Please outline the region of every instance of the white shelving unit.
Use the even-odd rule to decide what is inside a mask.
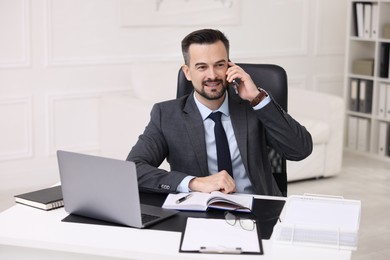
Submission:
[[[390,130],[386,133],[387,140],[385,145],[380,137],[379,130],[381,123],[386,123],[388,129],[390,129],[390,114],[385,112],[383,116],[379,112],[379,107],[380,93],[379,86],[382,84],[388,84],[387,96],[390,96],[390,74],[385,78],[381,77],[380,73],[381,61],[381,49],[383,44],[390,44],[390,39],[384,38],[383,29],[386,24],[390,24],[390,0],[364,1],[358,1],[350,0],[348,11],[348,30],[346,54],[346,66],[345,91],[344,95],[346,100],[346,140],[345,144],[346,150],[390,161],[390,154],[388,146],[390,143]],[[377,31],[369,36],[356,36],[356,30],[357,22],[355,8],[356,3],[370,4],[371,7],[376,5],[378,9],[378,21],[376,25],[374,24],[373,29]],[[372,106],[370,114],[351,110],[351,94],[357,93],[351,90],[351,82],[356,80],[369,82],[373,86],[372,97]],[[364,59],[374,59],[372,75],[362,75],[353,73],[353,65],[356,60],[361,60]],[[368,123],[368,130],[367,134],[364,133],[362,125],[358,122],[364,122]],[[387,101],[387,106],[386,110],[390,110],[390,101]],[[350,120],[351,117],[357,119],[357,126],[355,122]],[[382,148],[384,145],[385,148],[384,153]],[[359,101],[359,94],[357,98]]]

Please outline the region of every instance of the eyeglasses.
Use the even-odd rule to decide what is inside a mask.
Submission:
[[[244,208],[239,208],[231,211],[227,211],[224,213],[225,219],[226,222],[230,225],[234,226],[237,222],[238,221],[239,222],[241,227],[245,230],[250,231],[254,230],[256,223],[255,217],[256,219],[256,217],[250,209]],[[248,213],[252,216],[249,217],[239,216],[237,214],[239,213],[236,211],[241,209],[245,209],[251,211]]]

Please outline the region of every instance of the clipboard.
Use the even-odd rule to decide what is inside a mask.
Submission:
[[[194,218],[189,217],[187,220],[186,226],[181,238],[179,252],[184,253],[198,253],[221,254],[264,254],[263,250],[260,232],[258,225],[256,224],[254,231],[249,231],[242,229],[239,223],[234,226],[229,225],[224,219]]]

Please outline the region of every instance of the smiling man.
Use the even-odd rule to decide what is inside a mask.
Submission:
[[[227,193],[235,192],[268,195],[281,195],[272,174],[267,154],[267,145],[271,146],[280,154],[289,160],[300,160],[305,158],[312,152],[312,139],[306,129],[280,108],[270,94],[254,84],[249,74],[229,60],[229,41],[223,33],[217,30],[203,29],[189,34],[182,41],[182,51],[185,63],[182,68],[187,79],[192,82],[194,89],[193,93],[178,99],[155,104],[151,113],[151,119],[144,132],[130,152],[127,159],[136,163],[140,189],[159,192],[183,192],[194,191],[209,192],[217,190]],[[166,158],[172,170],[166,171],[158,168]],[[237,78],[240,82],[237,87],[237,94],[230,84]]]

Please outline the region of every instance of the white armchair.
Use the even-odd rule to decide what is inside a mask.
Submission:
[[[340,171],[342,162],[344,126],[344,114],[345,108],[343,98],[328,94],[300,89],[290,88],[288,95],[288,111],[292,116],[308,129],[312,136],[313,140],[313,153],[307,158],[298,162],[287,161],[287,167],[288,181],[292,181],[316,177],[325,177],[335,175]]]

